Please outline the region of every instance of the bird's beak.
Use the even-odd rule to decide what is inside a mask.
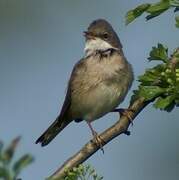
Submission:
[[[95,39],[95,37],[91,32],[85,31],[83,33],[85,37],[87,40],[91,39]]]

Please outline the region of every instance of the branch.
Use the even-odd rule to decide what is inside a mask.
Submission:
[[[116,137],[123,133],[129,135],[128,128],[135,118],[149,103],[155,101],[157,97],[153,98],[155,99],[149,100],[147,101],[144,97],[140,96],[138,98],[133,101],[132,102],[129,106],[128,109],[132,110],[133,111],[129,111],[131,119],[129,120],[127,116],[124,115],[113,125],[100,134],[100,138],[104,141],[103,144],[104,145],[106,144]],[[93,139],[86,144],[75,154],[65,162],[64,163],[55,173],[51,175],[48,179],[64,179],[68,172],[74,168],[81,164],[85,161],[97,151],[101,148],[96,144],[94,139]],[[179,62],[178,60],[179,52],[179,48],[177,48],[171,56],[170,60],[168,64],[168,68],[175,70],[176,67]],[[151,85],[156,82],[154,81]]]
[[[113,139],[121,134],[125,133],[125,135],[130,124],[138,114],[146,105],[150,103],[148,100],[148,102],[144,101],[144,98],[139,98],[133,102],[129,107],[132,111],[129,112],[130,114],[131,119],[130,120],[125,116],[123,115],[116,123],[106,130],[100,134],[100,138],[104,141],[104,145],[111,141]],[[64,178],[67,174],[66,175],[67,171],[72,170],[74,166],[75,167],[79,165],[85,161],[97,151],[101,148],[96,144],[94,139],[93,139],[86,144],[74,155],[65,162],[64,163],[56,172],[49,177],[49,179],[59,179]]]
[[[150,102],[154,101],[159,97],[157,96],[152,99],[147,99],[143,97],[145,96],[140,96],[135,99],[136,100],[130,101],[133,102],[129,105],[128,109],[129,109],[133,111],[129,111],[131,119],[129,120],[127,116],[123,115],[116,123],[109,128],[107,129],[99,135],[100,137],[103,141],[103,145],[107,144],[109,142],[116,137],[123,133],[129,135],[128,128],[135,118]],[[93,139],[86,144],[75,154],[65,162],[64,163],[56,172],[49,177],[49,179],[64,179],[68,172],[74,168],[81,164],[85,161],[97,151],[101,148],[96,144],[94,139]],[[154,56],[150,57],[155,59],[155,58],[159,56],[159,58],[165,58],[167,50],[162,46],[157,47],[159,48],[154,48],[152,53],[149,54]],[[179,48],[177,48],[173,54],[171,56],[170,60],[168,64],[168,68],[173,69],[175,69],[179,61],[178,60],[179,52]],[[157,82],[154,81],[151,85],[152,85]],[[158,51],[160,51],[159,55]],[[160,55],[164,55],[164,57],[162,56]],[[166,63],[165,60],[164,63]]]

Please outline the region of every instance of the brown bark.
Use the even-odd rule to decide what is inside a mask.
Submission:
[[[103,144],[104,145],[106,144],[116,137],[123,133],[128,134],[127,132],[128,126],[129,128],[130,123],[132,123],[134,119],[138,114],[149,102],[144,102],[144,98],[140,98],[136,100],[127,108],[130,109],[129,114],[130,114],[130,118],[124,115],[122,115],[120,119],[113,125],[109,128],[107,129],[99,135],[102,140],[104,141]],[[86,144],[75,154],[71,157],[53,174],[48,178],[51,179],[60,179],[66,176],[66,169],[71,170],[72,168],[77,166],[85,161],[97,151],[100,149],[100,148],[101,147],[96,144],[94,139],[93,139]]]
[[[104,141],[104,145],[106,144],[116,137],[123,133],[128,134],[127,131],[129,126],[133,121],[138,114],[139,113],[144,109],[146,105],[147,105],[152,101],[146,101],[141,97],[137,99],[127,108],[133,111],[129,111],[130,115],[130,118],[124,115],[113,125],[109,128],[107,129],[99,135],[102,140]],[[66,170],[70,170],[84,162],[98,150],[101,148],[96,144],[94,139],[93,139],[86,144],[75,154],[71,157],[53,174],[48,178],[51,179],[59,179],[64,178],[66,174]],[[179,48],[177,48],[171,56],[170,61],[168,65],[169,68],[174,69],[175,69],[178,62],[178,58],[176,58],[175,54],[179,54]]]

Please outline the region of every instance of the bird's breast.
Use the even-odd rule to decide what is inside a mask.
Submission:
[[[73,88],[72,95],[72,108],[77,117],[78,118],[82,118],[86,120],[91,121],[96,119],[102,116],[117,107],[126,95],[128,88],[128,77],[124,71],[126,67],[123,57],[118,54],[113,54],[115,55],[105,57],[102,59],[98,59],[101,57],[97,55],[96,56],[92,56],[85,60],[86,62],[86,70],[80,73],[80,71],[74,79],[72,84]]]

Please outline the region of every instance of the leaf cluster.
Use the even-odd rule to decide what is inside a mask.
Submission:
[[[175,17],[176,23],[176,27],[179,28],[179,16],[177,16]]]
[[[157,16],[158,16],[163,13],[167,10],[171,8],[174,8],[174,12],[177,12],[179,9],[179,0],[160,0],[159,2],[150,4],[148,3],[147,3],[140,5],[133,9],[127,12],[126,17],[126,24],[128,24],[135,20],[137,17],[141,16],[144,12],[147,13],[146,20],[149,20]],[[175,21],[176,19],[176,27],[178,27],[179,29],[179,16],[176,16]]]
[[[163,62],[159,64],[152,68],[146,70],[144,74],[140,76],[139,75],[139,80],[140,84],[138,90],[135,90],[132,99],[132,101],[139,97],[143,97],[146,101],[154,101],[154,106],[162,110],[170,111],[176,106],[174,105],[179,105],[179,52],[177,49],[169,59],[168,54],[168,49],[161,44],[157,44],[159,45],[157,47],[153,47],[150,53],[149,60],[150,61],[159,61]],[[174,63],[171,59],[175,60]]]
[[[34,159],[33,158],[30,154],[25,154],[19,158],[19,159],[14,162],[13,163],[13,159],[15,152],[20,140],[20,137],[18,137],[13,140],[12,141],[8,146],[4,148],[4,144],[1,140],[0,143],[0,179],[3,180],[16,180],[19,175],[23,169],[33,162]]]
[[[99,176],[93,167],[89,165],[85,165],[81,164],[77,167],[75,167],[70,171],[67,170],[66,173],[67,174],[65,178],[61,179],[62,180],[101,180],[104,178],[100,176]],[[51,180],[58,180],[56,179],[52,178],[54,179],[48,179]]]

